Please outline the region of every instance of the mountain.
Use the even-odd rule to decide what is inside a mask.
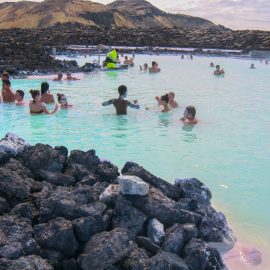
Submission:
[[[20,28],[25,29],[46,28],[57,24],[72,23],[77,23],[88,26],[124,27],[133,28],[167,27],[170,28],[176,27],[189,28],[211,29],[224,30],[225,28],[217,25],[205,19],[179,14],[169,14],[157,8],[145,0],[119,0],[107,5],[81,0],[45,0],[42,2],[24,1],[16,2],[8,2],[0,4],[0,29]]]

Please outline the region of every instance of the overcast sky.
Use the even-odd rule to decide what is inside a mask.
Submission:
[[[270,30],[270,0],[148,0],[153,4],[162,9],[168,12],[179,13],[202,17],[211,20],[217,24],[221,24],[234,29],[255,29]],[[112,0],[95,0],[95,2],[106,3],[112,2]],[[0,3],[6,1],[4,0],[0,0]]]

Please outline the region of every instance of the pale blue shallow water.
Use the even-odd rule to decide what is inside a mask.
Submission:
[[[214,203],[227,215],[236,232],[244,242],[265,250],[265,264],[269,262],[270,238],[269,228],[270,224],[270,167],[269,162],[270,144],[270,66],[255,62],[257,69],[249,70],[251,61],[242,59],[197,57],[193,61],[183,60],[175,56],[136,56],[136,66],[127,71],[115,72],[100,72],[82,76],[79,82],[53,82],[48,79],[53,93],[64,92],[75,107],[67,111],[61,111],[52,116],[30,116],[27,108],[17,108],[13,105],[0,105],[0,138],[10,131],[23,137],[33,144],[39,142],[55,145],[66,145],[70,149],[96,149],[98,156],[110,159],[122,169],[125,161],[135,161],[153,173],[171,182],[178,177],[196,177],[206,183],[212,191]],[[142,106],[141,110],[129,109],[129,116],[115,116],[113,107],[104,107],[100,105],[103,101],[117,96],[117,88],[121,83],[128,86],[130,100],[138,99]],[[165,114],[159,113],[154,97],[170,90],[176,92],[176,100],[181,104],[181,108]],[[200,123],[194,127],[183,127],[179,120],[186,105],[196,106]],[[31,88],[37,88],[44,79],[12,80],[14,90],[23,89],[28,93]],[[163,71],[159,74],[151,75],[139,71],[139,65],[156,59]],[[226,72],[226,77],[216,79],[209,65],[212,61],[216,64],[221,64]],[[146,111],[143,107],[151,107],[150,111]],[[82,57],[79,62],[86,61]]]

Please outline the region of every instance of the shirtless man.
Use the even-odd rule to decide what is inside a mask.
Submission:
[[[11,86],[11,82],[8,80],[3,80],[2,83],[2,96],[3,102],[8,103],[16,102],[15,101],[15,95],[12,91]]]
[[[196,110],[194,106],[190,106],[186,107],[184,114],[184,117],[180,119],[184,124],[188,124],[193,125],[198,123],[198,120],[195,118],[196,114]]]
[[[122,85],[118,87],[119,98],[117,99],[112,99],[103,103],[102,102],[102,106],[114,105],[116,112],[117,115],[126,115],[127,113],[127,107],[138,109],[140,108],[140,105],[137,104],[137,101],[134,101],[134,103],[132,103],[129,101],[125,100],[125,99],[127,96],[127,87],[123,85]]]
[[[149,68],[149,73],[157,73],[161,71],[161,69],[159,67],[157,62],[153,61],[152,63],[152,67]]]
[[[74,77],[71,76],[73,75],[69,72],[65,75],[67,76],[65,80],[69,81],[73,81],[80,80],[78,78]]]
[[[62,81],[63,77],[63,74],[62,73],[58,73],[57,78],[54,78],[53,81]]]

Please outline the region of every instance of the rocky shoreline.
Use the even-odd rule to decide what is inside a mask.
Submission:
[[[8,68],[16,74],[21,71],[32,72],[36,70],[43,72],[56,72],[60,70],[73,72],[82,71],[74,61],[58,61],[49,55],[54,47],[59,51],[65,51],[69,45],[84,45],[86,46],[104,44],[110,46],[116,46],[149,47],[151,51],[154,47],[183,48],[196,48],[200,54],[202,48],[216,49],[241,50],[246,53],[253,50],[266,51],[270,51],[270,32],[262,31],[240,31],[224,30],[224,31],[204,29],[163,28],[161,27],[145,29],[139,28],[133,29],[121,27],[122,28],[106,27],[95,27],[85,26],[78,24],[66,23],[68,24],[59,24],[52,27],[41,29],[12,29],[8,30],[0,29],[0,48],[1,52],[0,65],[0,69]]]
[[[235,239],[224,215],[216,211],[211,205],[212,194],[208,188],[197,179],[178,179],[173,185],[153,175],[142,167],[132,162],[127,162],[120,173],[117,167],[110,162],[99,159],[94,150],[85,152],[78,150],[69,152],[65,146],[55,147],[42,144],[30,146],[14,135],[8,135],[0,144],[0,270],[97,270],[101,269],[116,270],[124,269],[141,270],[148,269],[211,270],[221,270],[226,268],[220,254],[234,246]]]

